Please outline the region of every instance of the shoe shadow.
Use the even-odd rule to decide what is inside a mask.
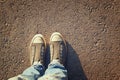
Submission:
[[[68,71],[68,80],[88,80],[84,72],[79,58],[77,54],[70,44],[67,42],[68,51],[67,58],[67,66],[66,67]]]
[[[47,45],[45,58],[45,69],[47,69],[50,62],[50,47],[51,46]]]

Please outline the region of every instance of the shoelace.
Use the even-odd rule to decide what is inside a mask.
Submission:
[[[41,61],[42,64],[44,61],[44,54],[45,48],[43,44],[42,43],[40,55]]]

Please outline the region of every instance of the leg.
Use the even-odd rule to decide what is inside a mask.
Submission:
[[[44,76],[39,78],[38,80],[68,80],[67,77],[67,71],[63,65],[58,62],[60,61],[54,60],[49,64],[47,71],[46,69]]]
[[[28,68],[24,71],[23,72],[23,73],[19,75],[9,79],[10,80],[36,80],[43,75],[45,70],[44,71],[44,67],[41,63],[37,62],[33,62],[35,63],[30,67]]]
[[[30,80],[36,80],[43,75],[45,70],[43,65],[42,64],[38,62],[34,62],[34,64],[32,66],[28,68],[24,71],[23,72],[21,75],[21,76],[25,77]]]

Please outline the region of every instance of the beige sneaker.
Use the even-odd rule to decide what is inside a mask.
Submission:
[[[61,64],[65,65],[66,61],[67,53],[67,49],[65,40],[64,40],[62,35],[60,33],[56,32],[55,32],[51,35],[50,42],[50,53],[51,57],[50,57],[52,62],[52,60],[58,60]]]
[[[44,35],[38,34],[36,34],[33,38],[30,44],[30,58],[31,66],[34,62],[38,61],[36,62],[42,62],[40,63],[44,65],[45,54],[46,44],[45,40],[43,36]]]

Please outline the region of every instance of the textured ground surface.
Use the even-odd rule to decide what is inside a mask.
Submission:
[[[68,69],[69,80],[80,80],[80,78],[83,80],[120,80],[120,0],[0,0],[0,71],[0,80],[7,80],[7,79],[20,73],[29,66],[30,66],[29,59],[29,55],[28,48],[30,41],[35,34],[39,33],[43,34],[46,38],[47,42],[49,42],[49,38],[52,33],[56,31],[58,31],[63,34],[68,42],[68,50],[69,50],[67,70]]]

